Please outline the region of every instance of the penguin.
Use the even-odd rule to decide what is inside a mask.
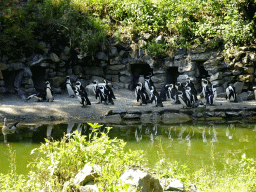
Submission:
[[[104,80],[105,85],[104,85],[106,89],[107,92],[108,90],[109,97],[113,98],[111,99],[116,99],[116,98],[112,89],[108,84],[107,80]]]
[[[114,105],[113,98],[115,98],[115,97],[112,90],[109,86],[109,85],[106,86],[107,81],[106,83],[105,81],[105,85],[101,85],[99,86],[97,81],[95,81],[94,84],[95,84],[94,89],[95,94],[95,98],[99,100],[98,104],[99,103],[105,102],[103,103],[107,105],[109,104],[109,103],[113,105]]]
[[[107,103],[106,104],[107,100],[107,99],[104,93],[104,89],[103,91],[104,87],[102,86],[98,86],[98,83],[95,87],[95,97],[99,102],[97,103],[102,103],[104,101],[106,105]]]
[[[80,81],[77,81],[76,84],[76,88],[75,92],[77,97],[79,101],[82,105],[82,107],[85,107],[87,105],[91,105],[91,103],[88,97],[88,95],[84,87],[82,86]]]
[[[114,103],[113,99],[116,99],[112,89],[111,88],[108,84],[108,83],[105,79],[104,81],[105,85],[103,85],[103,89],[104,93],[105,96],[107,101],[106,102],[111,104],[114,105]]]
[[[145,81],[145,89],[151,100],[151,90],[152,86],[155,87],[153,81],[151,80],[152,74],[151,72],[150,75],[146,76]]]
[[[181,82],[176,82],[175,85],[176,90],[177,88],[177,92],[180,91],[183,93],[183,98],[185,95],[185,90]],[[180,100],[178,98],[178,94],[176,94],[176,103],[179,104],[180,104]]]
[[[74,89],[71,83],[70,78],[68,75],[66,78],[66,88],[68,92],[69,97],[75,97],[75,94]]]
[[[189,87],[192,89],[190,90],[192,102],[198,101],[197,100],[197,91],[196,91],[194,83],[189,79],[191,78],[188,78],[186,82],[185,87]]]
[[[154,86],[152,86],[151,89],[151,104],[154,100],[155,102],[155,106],[158,107],[163,107],[163,104],[159,94],[156,90]]]
[[[31,95],[26,98],[26,102],[27,101],[33,98],[37,99],[38,102],[42,101],[46,101],[48,100],[49,102],[49,99],[53,100],[53,93],[51,89],[50,84],[47,80],[45,83],[45,88],[43,89],[36,89],[36,93]]]
[[[217,88],[216,90],[217,86],[218,85],[213,84],[215,85],[211,85],[213,86],[209,89],[209,92],[206,96],[207,104],[212,105],[214,105],[215,101],[217,97]]]
[[[95,95],[95,97],[98,101],[97,105],[98,103],[99,105],[102,101],[102,94],[99,88],[98,84],[98,80],[94,80],[93,83],[93,91]]]
[[[149,102],[149,98],[146,91],[141,82],[138,82],[136,87],[135,90],[137,102],[140,102],[140,105],[145,104],[147,104]]]
[[[17,126],[17,124],[20,122],[16,122],[8,126],[7,123],[7,118],[4,118],[4,124],[2,128],[2,133],[4,136],[4,142],[7,143],[7,134],[12,134],[16,132]]]
[[[178,91],[177,96],[178,94],[178,98],[183,107],[183,108],[190,107],[190,104],[187,98],[182,91]]]
[[[172,103],[175,104],[179,103],[177,95],[177,88],[173,85],[175,84],[170,84],[170,87],[169,85],[168,90],[170,97]]]
[[[226,89],[226,97],[225,95],[226,101],[228,98],[230,102],[231,101],[237,102],[237,96],[234,85],[230,83],[228,83],[228,85]]]
[[[54,98],[53,93],[51,88],[50,83],[49,81],[46,81],[46,99],[49,103],[49,101],[53,102]]]
[[[170,99],[170,91],[169,90],[170,84],[168,84],[164,85],[165,86],[161,89],[160,93],[160,97],[162,101],[167,101],[167,99]]]
[[[204,79],[202,79],[201,82],[202,86],[202,90],[203,98],[206,98],[207,93],[209,88],[208,87],[208,80]]]
[[[188,100],[189,105],[192,105],[194,102],[193,95],[192,97],[191,91],[191,87],[185,87],[185,94]]]

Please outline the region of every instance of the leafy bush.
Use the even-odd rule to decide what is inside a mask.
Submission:
[[[152,39],[152,41],[146,45],[146,50],[148,55],[149,54],[151,55],[155,58],[157,58],[161,56],[164,56],[166,52],[165,48],[165,44],[163,43],[158,43],[157,44],[156,39]]]
[[[17,190],[21,188],[25,191],[38,191],[42,190],[47,191],[71,191],[71,188],[74,188],[72,181],[78,172],[83,168],[86,163],[96,164],[100,166],[100,175],[97,179],[98,187],[103,191],[118,191],[122,186],[117,185],[119,178],[123,171],[133,166],[139,167],[144,166],[146,162],[143,157],[142,151],[124,151],[125,141],[114,138],[116,139],[111,139],[104,133],[99,134],[98,130],[102,125],[88,123],[93,129],[93,130],[89,137],[83,136],[77,131],[72,134],[65,136],[59,141],[52,142],[46,139],[46,143],[42,144],[39,148],[35,149],[30,153],[37,153],[38,157],[35,161],[30,163],[31,170],[26,177],[22,175],[18,176],[15,172],[15,162],[11,163],[11,173],[6,175],[0,174],[0,187],[1,191]],[[11,160],[15,159],[11,151]],[[107,128],[109,132],[111,128]]]
[[[159,53],[161,55],[164,48],[166,53],[178,47],[183,47],[187,48],[198,45],[198,41],[194,40],[201,38],[200,42],[211,48],[215,48],[219,46],[229,47],[251,43],[255,43],[256,26],[255,23],[255,10],[256,4],[251,0],[233,0],[227,1],[211,0],[207,1],[203,0],[168,0],[170,1],[159,0],[155,1],[151,0],[76,0],[35,0],[27,1],[27,4],[21,7],[19,5],[20,0],[15,0],[7,1],[1,1],[2,6],[0,32],[4,32],[0,39],[0,43],[3,45],[0,49],[1,54],[14,53],[17,49],[18,55],[22,52],[30,52],[38,48],[38,43],[40,40],[59,39],[58,42],[64,42],[73,48],[77,48],[83,52],[92,56],[97,50],[106,48],[106,42],[107,38],[112,36],[117,30],[124,29],[120,34],[131,38],[129,40],[137,41],[140,36],[141,32],[151,34],[155,37],[161,34],[169,38],[176,38],[175,45],[169,46],[167,41],[164,46],[160,48],[158,44],[156,48],[160,52],[153,50],[154,56]],[[19,47],[19,41],[11,36],[15,33],[20,33],[17,30],[13,30],[13,26],[20,28],[25,39]],[[5,36],[7,36],[11,44],[4,41]],[[148,42],[151,51],[153,48],[152,42]],[[117,40],[128,40],[122,37]],[[42,26],[48,26],[41,31]]]

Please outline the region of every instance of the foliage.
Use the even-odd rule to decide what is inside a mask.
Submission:
[[[211,192],[220,192],[225,191],[229,192],[240,191],[255,191],[256,187],[256,171],[255,167],[256,163],[255,159],[246,158],[246,154],[242,155],[242,156],[240,161],[232,159],[227,157],[225,162],[223,162],[224,168],[225,169],[217,170],[214,162],[214,154],[213,150],[211,151],[212,165],[207,166],[202,164],[202,168],[195,172],[196,173],[191,173],[187,165],[182,165],[178,162],[166,158],[164,154],[162,146],[160,141],[159,150],[159,156],[162,158],[156,163],[154,171],[159,179],[168,180],[168,178],[175,178],[183,182],[188,192],[190,184],[194,184],[200,191]]]
[[[59,39],[59,42],[63,42],[88,54],[94,55],[95,51],[106,48],[106,40],[109,35],[114,35],[117,29],[124,29],[120,34],[126,35],[130,36],[130,40],[135,40],[140,37],[141,32],[145,33],[149,33],[155,36],[162,34],[166,37],[173,37],[175,45],[168,46],[168,42],[164,42],[167,45],[159,48],[160,45],[153,44],[149,41],[145,48],[152,50],[152,46],[158,46],[157,51],[153,50],[153,54],[162,54],[163,48],[164,47],[166,53],[178,47],[195,47],[199,45],[197,39],[201,38],[200,43],[213,48],[222,46],[229,47],[251,43],[255,43],[255,36],[256,22],[255,13],[256,3],[251,0],[232,0],[228,1],[210,0],[170,0],[166,1],[162,0],[98,0],[32,0],[21,6],[21,0],[1,1],[0,32],[4,32],[0,39],[0,44],[5,45],[0,48],[0,54],[12,54],[17,50],[16,56],[21,54],[40,50],[38,43],[40,40]],[[118,37],[117,40],[124,39]],[[42,31],[42,26],[45,26]]]
[[[147,53],[151,55],[156,58],[161,57],[159,56],[164,56],[166,52],[165,49],[165,44],[161,43],[157,43],[155,39],[154,39],[146,45],[146,49]]]
[[[78,172],[83,168],[86,163],[95,164],[100,166],[100,175],[97,179],[98,187],[103,191],[119,191],[119,189],[126,186],[116,185],[119,181],[118,179],[124,170],[126,170],[132,166],[136,166],[141,167],[146,163],[144,159],[141,151],[131,151],[125,152],[124,147],[126,143],[122,140],[116,139],[111,139],[104,133],[99,134],[98,130],[102,125],[88,123],[93,129],[93,130],[89,137],[83,136],[77,131],[72,134],[64,136],[61,140],[52,142],[48,140],[38,148],[32,151],[31,153],[38,153],[38,157],[35,161],[30,163],[31,170],[27,177],[23,176],[18,176],[15,172],[15,162],[11,162],[11,170],[10,174],[4,175],[0,175],[0,187],[1,191],[17,190],[17,189],[21,188],[25,191],[38,191],[42,190],[47,191],[70,191],[77,186],[73,186],[72,181]],[[10,159],[15,159],[12,155]],[[108,127],[107,133],[110,129]]]
[[[88,162],[99,165],[100,169],[98,178],[96,182],[101,191],[115,191],[126,190],[126,186],[115,185],[120,182],[118,179],[123,171],[134,166],[141,168],[145,167],[145,159],[142,151],[124,151],[125,142],[118,139],[110,139],[107,135],[110,128],[107,128],[107,133],[99,132],[101,125],[95,124],[88,124],[94,129],[88,137],[82,136],[77,132],[65,136],[59,141],[55,141],[51,142],[48,140],[38,148],[33,150],[31,153],[35,153],[39,156],[35,161],[30,163],[31,170],[28,175],[17,175],[16,170],[15,153],[9,145],[10,161],[10,172],[7,174],[0,174],[0,187],[1,191],[75,191],[78,189],[72,184],[75,176],[83,167]],[[211,153],[212,161],[212,165],[207,166],[202,164],[201,169],[193,173],[189,170],[189,166],[183,165],[171,159],[166,158],[161,139],[157,137],[156,142],[158,149],[158,154],[159,160],[151,171],[155,176],[165,183],[170,178],[175,178],[181,181],[185,185],[186,191],[189,191],[189,186],[192,182],[201,191],[209,192],[214,191],[256,191],[256,171],[255,167],[256,163],[255,159],[246,158],[245,153],[239,160],[226,157],[226,161],[223,162],[224,168],[219,170],[215,169],[214,158],[214,149]]]

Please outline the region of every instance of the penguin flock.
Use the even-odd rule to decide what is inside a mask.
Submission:
[[[144,82],[139,82],[136,84],[135,93],[136,100],[141,104],[139,105],[145,105],[149,103],[153,103],[157,107],[164,107],[163,102],[169,101],[173,104],[181,104],[183,108],[191,108],[204,107],[208,105],[214,105],[217,97],[217,85],[211,83],[208,79],[204,78],[201,79],[202,92],[201,95],[203,100],[197,99],[197,91],[193,82],[188,78],[185,83],[177,82],[174,84],[165,84],[159,93],[158,92],[151,78],[153,74],[149,74],[151,75],[146,76]],[[96,80],[92,82],[93,90],[96,100],[98,100],[98,104],[102,103],[106,105],[110,104],[114,106],[114,101],[116,98],[112,89],[108,84],[107,80],[104,80],[104,83],[100,83]],[[76,97],[83,108],[91,104],[87,94],[86,90],[82,85],[80,81],[76,81],[75,86],[72,85],[69,75],[66,78],[66,87],[69,97]],[[30,95],[27,99],[28,102],[31,98],[35,98],[39,101],[44,101],[53,102],[54,98],[54,95],[49,81],[45,81],[45,88],[41,90],[37,90],[35,94]],[[226,89],[226,99],[236,102],[237,98],[234,85],[230,83]]]
[[[77,81],[74,86],[72,84],[69,76],[67,76],[66,79],[66,88],[68,93],[68,97],[72,98],[76,97],[77,99],[81,105],[81,107],[85,107],[92,104],[91,103],[89,99],[87,92],[85,88],[80,81]],[[98,85],[98,81],[94,81],[93,84],[93,90],[95,94],[95,98],[100,101],[98,102],[100,103],[104,102],[105,105],[110,104],[114,105],[114,103],[113,99],[117,99],[116,98],[112,89],[108,84],[108,83],[105,79],[103,85]],[[44,101],[53,102],[54,98],[54,95],[49,81],[45,81],[45,87],[42,89],[37,89],[35,94],[30,95],[26,98],[26,102],[33,98],[37,99],[37,101]]]
[[[214,105],[217,97],[217,85],[211,83],[208,79],[204,78],[201,79],[202,93],[201,91],[202,99],[198,99],[197,95],[198,95],[197,91],[193,82],[188,78],[185,83],[177,82],[174,84],[165,84],[159,93],[157,91],[152,80],[151,79],[152,75],[148,75],[150,76],[146,76],[144,86],[141,81],[136,84],[135,92],[135,96],[140,105],[145,104],[151,103],[155,102],[155,107],[164,107],[163,102],[169,101],[173,104],[181,104],[183,108],[194,108],[210,106]],[[229,83],[226,92],[226,99],[236,102],[237,98],[234,85]]]

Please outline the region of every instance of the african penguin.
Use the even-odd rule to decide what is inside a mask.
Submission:
[[[215,85],[211,85],[213,86],[211,87],[209,92],[206,96],[207,104],[212,105],[214,105],[215,101],[217,97],[217,88],[216,90],[217,85],[213,84]]]
[[[53,93],[51,88],[50,83],[49,81],[46,81],[46,99],[49,103],[49,101],[53,102],[54,98]]]
[[[107,81],[105,81],[105,85],[98,85],[97,81],[96,83],[95,90],[94,89],[95,94],[95,98],[99,100],[99,103],[102,103],[104,100],[104,104],[108,105],[109,103],[113,105],[114,105],[113,98],[115,98],[114,94],[112,90],[108,84],[107,85]]]
[[[66,88],[68,92],[69,97],[75,97],[75,94],[74,89],[71,83],[70,78],[68,75],[66,78]]]
[[[165,86],[161,89],[160,93],[160,97],[162,101],[168,101],[166,100],[170,98],[170,91],[169,90],[170,84],[168,84],[164,85]]]
[[[237,102],[237,96],[234,85],[230,83],[229,83],[226,89],[226,101],[228,98],[230,102],[231,101]]]
[[[174,104],[178,104],[179,102],[177,94],[177,88],[173,85],[175,84],[170,84],[169,88],[168,86],[168,91],[170,95],[171,102]]]
[[[108,84],[107,80],[104,80],[106,91],[108,91],[109,97],[113,98],[111,99],[116,99],[116,98],[112,89]]]
[[[183,108],[187,107],[187,101],[186,97],[183,96],[183,92],[182,91],[178,91],[177,96],[178,94],[178,99],[182,105]]]
[[[188,100],[188,102],[190,105],[194,103],[193,97],[191,93],[191,87],[185,87],[185,93]]]
[[[146,91],[141,82],[138,82],[136,87],[135,90],[135,91],[137,102],[140,102],[140,105],[145,104],[147,104],[149,102],[149,98]]]
[[[50,98],[53,93],[52,93],[50,85],[48,81],[47,82],[46,80],[44,89],[36,89],[36,93],[31,95],[27,97],[26,101],[27,101],[33,98],[37,99],[37,101],[44,101],[48,100],[49,97]],[[47,91],[48,93],[48,98],[47,98]],[[52,97],[53,98],[53,96]]]
[[[102,103],[102,94],[99,88],[98,81],[99,80],[94,80],[93,83],[93,89],[95,96],[95,97],[98,101],[98,103],[96,104]]]
[[[151,88],[152,86],[155,87],[153,81],[151,80],[152,74],[152,72],[150,75],[146,76],[145,81],[145,89],[151,100]]]
[[[80,81],[77,81],[76,84],[76,91],[75,89],[76,95],[79,101],[82,105],[82,107],[85,107],[87,105],[91,105],[91,103],[88,97],[88,95],[85,89],[82,85]]]
[[[155,102],[155,106],[157,107],[160,106],[158,107],[163,107],[163,104],[159,94],[156,90],[154,86],[152,86],[151,89],[151,104],[154,100]]]
[[[202,86],[202,90],[203,98],[206,98],[207,93],[208,91],[207,92],[208,86],[208,81],[206,79],[202,79],[201,82]]]
[[[190,90],[192,102],[198,101],[197,100],[197,91],[196,91],[194,83],[192,82],[190,78],[188,78],[186,82],[185,87],[189,87],[192,89]]]

